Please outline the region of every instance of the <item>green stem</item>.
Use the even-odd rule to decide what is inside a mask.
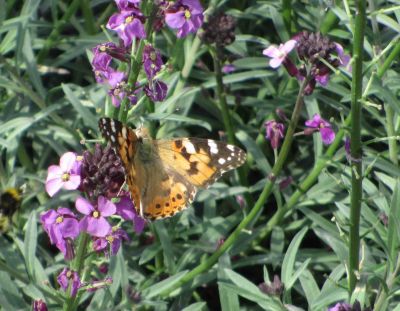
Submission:
[[[72,270],[78,273],[78,276],[81,277],[81,274],[83,269],[87,251],[88,244],[90,240],[90,236],[86,233],[82,233],[82,235],[78,245],[77,253],[75,258],[72,264]],[[76,309],[76,304],[79,300],[79,295],[80,297],[79,290],[77,296],[73,297],[69,296],[68,297],[65,302],[63,309],[65,311],[71,311]],[[70,288],[67,293],[68,295],[70,291]]]
[[[83,0],[81,3],[81,8],[84,18],[85,25],[86,31],[88,34],[92,35],[96,33],[95,20],[93,14],[93,12],[90,5],[91,0]]]
[[[366,19],[365,10],[366,5],[365,0],[359,0],[355,2],[356,4],[356,12],[354,36],[353,56],[354,60],[352,85],[351,94],[351,138],[352,176],[350,222],[349,249],[349,297],[354,292],[357,280],[356,272],[358,271],[359,263],[359,252],[360,242],[359,229],[362,195],[362,165],[361,161],[356,161],[362,157],[361,130],[361,125],[362,105],[360,100],[362,99],[363,49],[364,36]]]
[[[203,262],[189,272],[173,286],[162,293],[162,295],[167,296],[173,291],[203,272],[204,272],[211,268],[218,260],[221,255],[222,255],[233,245],[247,225],[252,222],[254,218],[258,215],[272,191],[275,183],[275,178],[270,178],[264,188],[257,201],[249,213],[239,224],[236,228],[219,248],[209,257]],[[279,157],[272,170],[271,176],[277,176],[280,172],[289,152],[293,139],[293,135],[299,119],[301,110],[303,103],[304,90],[310,80],[308,76],[302,83],[298,94],[287,133],[285,137]]]
[[[81,2],[80,0],[73,0],[62,18],[56,22],[50,34],[44,44],[37,57],[37,63],[41,64],[47,56],[50,49],[50,48],[54,46],[63,28],[67,23],[69,20],[77,10],[78,9]]]
[[[215,76],[216,80],[216,91],[222,116],[225,129],[227,133],[228,141],[231,144],[236,144],[235,136],[233,128],[232,119],[228,106],[226,96],[225,87],[223,83],[223,76],[221,62],[218,56],[218,51],[210,47],[210,52],[213,56]],[[238,170],[240,184],[244,186],[248,186],[248,181],[246,177],[245,167],[240,167]],[[254,205],[253,199],[249,193],[244,194],[247,206],[249,207]]]

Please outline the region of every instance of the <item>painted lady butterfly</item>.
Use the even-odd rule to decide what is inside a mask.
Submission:
[[[198,188],[206,188],[218,179],[225,172],[241,166],[245,162],[246,153],[238,147],[219,141],[197,138],[178,138],[163,140],[152,140],[146,129],[142,128],[134,130],[124,125],[119,121],[102,117],[99,121],[99,127],[102,134],[112,145],[121,159],[126,172],[126,180],[137,211],[143,217],[150,220],[154,220],[172,216],[184,209],[193,201]]]

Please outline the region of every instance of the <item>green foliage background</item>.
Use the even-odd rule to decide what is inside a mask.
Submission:
[[[355,8],[352,1],[213,1],[218,8],[237,18],[236,41],[226,48],[226,54],[234,58],[235,72],[224,76],[223,80],[237,144],[246,149],[249,158],[244,170],[246,183],[241,184],[235,172],[198,195],[193,207],[175,217],[150,224],[140,237],[130,230],[132,241],[110,260],[92,253],[86,262],[90,278],[104,278],[97,269],[99,265],[109,261],[109,274],[113,279],[113,285],[93,293],[84,292],[78,304],[87,310],[284,310],[290,305],[307,310],[323,310],[339,301],[360,301],[362,306],[373,306],[377,310],[400,310],[398,292],[399,244],[400,170],[398,166],[399,105],[400,85],[398,56],[399,50],[399,1],[370,0],[364,42],[363,95],[362,99],[363,187],[360,228],[361,242],[357,289],[349,295],[347,282],[351,178],[352,168],[346,158],[343,146],[344,136],[349,136],[352,128],[347,118],[350,112],[351,78],[340,72],[332,75],[329,84],[306,98],[298,129],[303,130],[304,121],[319,112],[325,119],[332,119],[338,139],[328,148],[322,144],[319,136],[296,136],[284,168],[277,181],[291,175],[293,183],[281,191],[277,185],[248,227],[236,235],[231,247],[211,264],[207,260],[250,211],[268,180],[274,161],[274,154],[265,138],[264,122],[275,117],[275,109],[280,108],[290,117],[296,98],[299,84],[282,69],[272,70],[262,52],[269,44],[283,42],[299,31],[321,32],[343,45],[347,53],[352,53]],[[56,276],[66,264],[61,253],[52,248],[38,221],[38,214],[62,206],[72,206],[77,193],[64,191],[51,201],[44,190],[47,166],[58,163],[59,156],[68,151],[81,152],[94,147],[90,139],[100,139],[96,121],[106,113],[107,90],[95,82],[90,64],[92,47],[114,36],[102,28],[116,8],[112,1],[96,1],[2,0],[0,7],[0,190],[26,185],[21,207],[13,217],[11,228],[0,237],[0,304],[3,310],[29,310],[33,299],[44,299],[52,311],[62,307],[65,298],[58,288]],[[152,107],[144,100],[129,113],[128,122],[150,126],[157,137],[192,136],[219,139],[219,132],[225,130],[217,94],[213,63],[208,48],[193,36],[178,41],[170,30],[164,30],[155,37],[155,46],[161,50],[171,70],[163,76],[169,87],[168,99]],[[273,279],[276,273],[285,285],[281,296],[269,296],[259,290],[258,285]],[[234,198],[238,195],[248,195],[250,205],[242,208]],[[201,1],[205,9],[210,3]]]

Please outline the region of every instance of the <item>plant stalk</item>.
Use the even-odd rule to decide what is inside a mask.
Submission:
[[[359,268],[359,255],[360,241],[359,230],[362,196],[362,162],[356,159],[361,159],[362,154],[361,133],[361,126],[362,106],[361,101],[362,97],[363,61],[363,47],[366,18],[366,11],[365,13],[366,4],[366,0],[359,0],[355,2],[356,6],[356,11],[354,35],[353,56],[354,60],[352,85],[351,92],[351,154],[352,160],[351,164],[352,168],[351,195],[350,225],[349,242],[349,271],[348,288],[350,298],[355,288],[357,281],[357,272]]]

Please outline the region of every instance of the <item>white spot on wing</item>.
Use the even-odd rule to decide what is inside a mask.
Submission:
[[[110,124],[111,126],[112,132],[115,133],[116,131],[115,127],[115,123],[114,120],[111,120]]]
[[[126,127],[122,127],[122,135],[124,139],[127,139],[127,132]]]
[[[110,138],[111,141],[114,142],[116,141],[115,136],[111,135]]]
[[[186,149],[189,154],[195,154],[196,152],[195,148],[193,144],[187,141],[184,144],[184,145]]]
[[[217,154],[219,151],[218,152],[218,147],[216,143],[212,140],[208,140],[208,144],[210,148],[210,152],[213,154]]]
[[[228,157],[227,160],[230,161],[233,159],[230,157]]]
[[[235,149],[235,146],[231,145],[227,145],[226,147],[228,147],[226,148],[232,151],[236,150]]]
[[[218,163],[222,165],[227,161],[223,158],[219,158],[221,159],[218,159]]]

